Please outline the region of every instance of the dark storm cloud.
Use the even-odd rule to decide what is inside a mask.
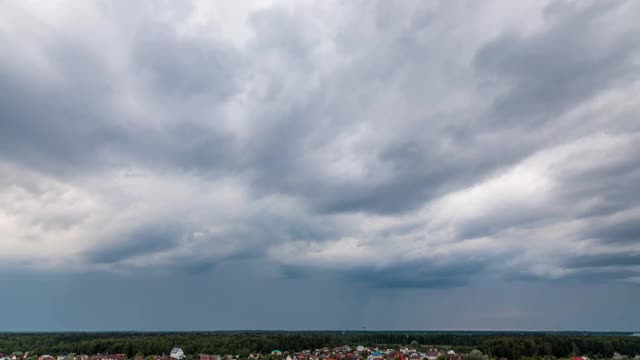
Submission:
[[[145,227],[135,230],[131,234],[123,236],[118,243],[105,248],[97,249],[87,255],[88,257],[87,261],[91,263],[104,264],[115,263],[128,258],[138,255],[171,249],[185,235],[180,233],[178,228],[171,227],[154,224],[153,226]]]
[[[600,226],[594,229],[586,235],[596,238],[606,243],[640,243],[640,218],[636,218],[629,220],[610,224],[607,226]]]
[[[285,278],[297,279],[312,278],[318,274],[332,274],[340,276],[348,283],[353,282],[374,288],[390,289],[394,288],[399,289],[422,288],[446,289],[468,285],[476,273],[484,270],[488,264],[482,262],[474,261],[457,264],[431,264],[426,261],[424,263],[414,262],[389,268],[377,269],[375,263],[371,264],[374,268],[358,266],[348,270],[323,271],[298,265],[285,265],[281,267],[281,273]]]
[[[473,278],[475,274],[484,270],[487,265],[482,262],[474,261],[467,261],[466,259],[458,263],[441,265],[437,264],[421,263],[412,263],[389,269],[379,270],[370,270],[358,271],[353,274],[354,278],[358,281],[362,281],[376,288],[430,288],[445,289],[467,285]]]
[[[242,64],[243,60],[231,46],[227,46],[223,43],[203,39],[179,38],[175,31],[165,24],[152,23],[143,25],[138,31],[132,50],[135,62],[138,67],[137,72],[152,85],[158,94],[169,99],[176,97],[180,99],[191,96],[204,95],[210,101],[222,101],[237,91],[238,81],[238,76],[247,65]]]
[[[137,144],[123,144],[127,146],[131,146],[143,159],[159,165],[163,168],[191,171],[213,174],[217,172],[236,168],[235,153],[236,142],[233,137],[207,128],[197,124],[186,123],[170,125],[163,129],[156,132],[140,132],[139,138],[148,138]]]
[[[128,78],[120,79],[108,77],[113,70],[99,47],[75,34],[62,34],[52,42],[41,45],[52,74],[37,79],[26,69],[20,72],[13,71],[9,65],[0,63],[0,76],[3,80],[0,90],[0,130],[2,156],[11,160],[32,164],[51,172],[68,175],[76,173],[100,171],[101,167],[112,165],[107,158],[113,154],[125,160],[141,160],[165,166],[193,169],[214,170],[222,164],[232,146],[230,137],[203,126],[202,121],[216,121],[216,115],[209,111],[237,91],[239,75],[243,68],[241,59],[233,48],[220,42],[188,39],[181,39],[166,25],[153,22],[145,22],[133,30],[132,58],[135,68]],[[161,118],[141,118],[136,114],[124,113],[116,107],[127,92],[137,92],[138,83],[148,84],[158,99],[152,105],[159,116],[181,121],[163,127]],[[7,63],[20,61],[19,55],[9,54]],[[188,104],[184,99],[203,98],[201,102]],[[200,109],[189,109],[197,105]]]
[[[433,58],[434,44],[420,42],[419,31],[429,27],[430,12],[418,8],[407,29],[388,22],[389,11],[405,16],[399,7],[380,4],[370,7],[367,3],[366,8],[374,14],[372,24],[360,19],[350,19],[336,38],[336,45],[353,60],[327,74],[323,74],[318,82],[308,86],[303,75],[300,92],[289,93],[284,78],[275,74],[271,85],[260,100],[262,112],[255,115],[263,122],[276,125],[260,130],[260,135],[253,147],[253,166],[257,171],[256,187],[303,196],[318,210],[324,213],[359,211],[382,213],[398,213],[413,209],[436,196],[469,183],[507,161],[512,161],[523,154],[523,150],[504,143],[485,143],[474,138],[465,123],[471,115],[458,114],[414,115],[406,117],[394,112],[399,104],[389,103],[389,115],[363,112],[363,108],[387,101],[385,97],[398,96],[392,92],[397,89],[409,105],[421,110],[434,102],[421,88],[431,80],[442,81],[441,60]],[[365,164],[365,179],[335,179],[319,177],[314,170],[318,166],[306,157],[308,151],[318,151],[340,136],[350,136],[360,125],[370,121],[377,133],[368,152],[382,166],[382,170]],[[315,45],[313,41],[287,28],[299,22],[294,14],[287,14],[280,11],[263,11],[256,17],[257,47],[262,55],[276,54],[279,59],[296,59],[287,65],[288,75],[297,81],[299,74],[315,71],[308,52]],[[396,122],[400,124],[397,139],[393,139],[380,125]],[[387,172],[383,180],[379,169]],[[352,34],[345,29],[360,29]],[[350,9],[356,13],[362,9]]]
[[[511,84],[508,92],[496,101],[495,111],[477,114],[450,114],[420,115],[413,118],[392,113],[385,121],[396,121],[414,131],[408,131],[392,138],[381,128],[378,139],[384,144],[372,145],[370,153],[380,167],[364,165],[365,179],[325,179],[313,173],[314,165],[305,156],[309,150],[325,145],[332,137],[346,136],[363,121],[357,104],[371,104],[394,95],[389,90],[399,88],[405,102],[419,110],[431,101],[424,92],[424,85],[436,83],[443,77],[440,60],[433,55],[439,44],[420,42],[420,31],[431,28],[433,20],[428,11],[418,10],[407,28],[398,29],[385,21],[391,12],[403,16],[402,11],[388,9],[384,6],[374,6],[369,9],[377,20],[369,29],[366,21],[356,22],[358,31],[342,32],[336,44],[347,50],[353,61],[322,78],[322,83],[302,91],[303,97],[283,91],[283,85],[272,88],[265,97],[264,108],[271,110],[259,115],[269,124],[276,115],[282,119],[276,126],[261,132],[253,166],[258,170],[257,187],[305,196],[319,211],[327,213],[357,211],[394,214],[410,210],[444,193],[470,184],[518,160],[543,146],[535,133],[508,132],[509,124],[522,125],[521,118],[552,119],[560,113],[618,83],[634,80],[627,76],[635,66],[631,59],[638,49],[633,40],[638,29],[632,22],[625,22],[622,30],[604,31],[593,23],[617,10],[617,6],[600,6],[596,4],[581,9],[568,5],[563,14],[555,14],[553,8],[548,11],[546,28],[531,35],[501,35],[479,49],[474,59],[476,79],[464,79],[471,82],[494,76],[498,85]],[[284,58],[294,53],[296,61],[290,64],[291,72],[309,71],[308,54],[302,54],[300,43],[306,41],[306,48],[313,46],[312,40],[301,38],[298,33],[294,42],[275,41],[292,35],[285,28],[297,22],[292,14],[263,12],[259,22],[272,24],[267,35],[259,31],[257,43]],[[282,97],[288,95],[290,103],[283,109],[277,107]],[[370,114],[372,127],[376,124],[376,114]],[[333,96],[345,92],[350,96]],[[495,126],[506,126],[506,131]]]
[[[102,72],[100,60],[91,50],[80,48],[75,44],[63,41],[47,48],[52,69],[61,80],[54,83],[33,80],[30,74],[13,72],[6,66],[0,65],[0,76],[2,83],[0,90],[0,143],[2,157],[26,163],[52,171],[69,171],[75,167],[91,167],[101,147],[112,140],[125,137],[125,130],[112,125],[107,122],[112,115],[102,102],[111,96],[112,88],[105,79],[95,75]]]
[[[554,120],[557,115],[619,82],[628,82],[637,80],[634,69],[638,68],[634,59],[640,47],[636,40],[640,34],[640,27],[633,22],[617,23],[621,28],[604,30],[600,24],[623,6],[623,2],[602,3],[596,2],[583,6],[561,2],[549,4],[545,17],[548,27],[544,30],[531,35],[505,34],[481,48],[477,53],[474,62],[483,76],[492,76],[509,81],[508,92],[496,100],[494,104],[496,125],[502,126],[510,124],[532,126]]]
[[[81,251],[91,265],[117,264],[166,252],[179,254],[158,262],[174,272],[205,273],[222,262],[248,258],[263,261],[269,251],[292,242],[302,242],[298,262],[275,257],[266,261],[292,279],[311,277],[325,271],[380,288],[448,288],[466,285],[483,276],[522,274],[522,278],[550,278],[583,272],[586,278],[631,279],[633,273],[585,269],[637,264],[633,255],[554,256],[554,245],[544,241],[555,236],[579,246],[595,239],[603,246],[637,245],[639,230],[632,214],[617,221],[618,213],[633,212],[640,202],[636,184],[640,182],[637,109],[620,95],[636,92],[640,28],[632,16],[636,3],[556,3],[544,9],[540,20],[532,13],[520,19],[532,28],[516,32],[501,13],[486,12],[484,5],[413,4],[360,2],[321,9],[275,7],[251,12],[240,22],[252,36],[242,41],[223,39],[221,28],[190,23],[199,7],[187,5],[150,15],[157,6],[143,3],[130,7],[100,3],[96,10],[95,38],[70,25],[44,39],[25,35],[26,50],[14,43],[15,34],[0,29],[0,45],[17,50],[0,59],[0,159],[62,182],[89,198],[87,213],[105,211],[105,224],[122,212],[146,224],[141,230],[116,232],[108,242]],[[56,211],[71,212],[81,201],[53,185],[30,197],[40,206],[10,208],[22,228],[37,229],[41,218],[58,219]],[[424,254],[444,254],[438,263],[430,257],[409,260],[395,253],[386,266],[376,266],[382,255],[363,262],[358,252],[413,251],[410,241],[418,242]],[[346,239],[357,239],[355,249],[332,249],[319,267],[314,253]],[[23,197],[18,180],[6,186],[8,203],[20,205]],[[65,200],[72,204],[60,210],[47,208]],[[120,179],[118,171],[144,174]],[[513,255],[504,269],[498,256]],[[470,245],[467,239],[484,239],[483,246]],[[479,13],[478,19],[468,20],[468,13]],[[602,95],[604,105],[591,102]],[[602,153],[589,153],[592,144]]]
[[[453,189],[459,188],[473,181],[477,176],[491,171],[507,157],[492,153],[494,150],[489,147],[482,149],[473,148],[474,144],[468,144],[470,149],[477,151],[475,156],[471,150],[462,149],[464,141],[451,134],[443,133],[441,139],[412,139],[405,142],[394,144],[380,150],[377,159],[389,169],[392,177],[381,183],[375,183],[368,186],[355,185],[332,189],[317,200],[321,210],[329,213],[336,212],[363,211],[385,214],[400,213],[414,209],[428,201]],[[436,142],[445,139],[456,144],[456,153],[449,154],[428,144],[432,140]],[[375,171],[370,176],[375,177]]]
[[[615,253],[611,254],[584,255],[574,258],[567,262],[567,265],[571,268],[596,267],[626,266],[633,266],[640,265],[640,254],[632,253]]]

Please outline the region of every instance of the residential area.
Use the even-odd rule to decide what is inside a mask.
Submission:
[[[0,360],[510,360],[506,358],[490,358],[478,350],[473,350],[467,353],[458,353],[452,349],[441,349],[434,347],[423,349],[419,349],[409,346],[381,349],[377,347],[367,347],[360,345],[353,347],[345,345],[333,348],[325,347],[318,349],[295,352],[283,351],[275,349],[268,353],[251,353],[247,357],[231,354],[204,354],[188,355],[179,347],[174,348],[166,354],[138,354],[132,358],[123,353],[111,354],[35,354],[28,351],[15,351],[9,354],[0,353]],[[615,352],[611,360],[640,360],[640,354],[632,357]],[[568,360],[595,360],[585,356],[571,356]]]

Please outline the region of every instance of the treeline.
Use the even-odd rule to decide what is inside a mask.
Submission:
[[[468,333],[364,332],[222,332],[218,333],[66,333],[0,334],[0,352],[29,351],[36,355],[45,354],[69,354],[124,353],[131,357],[140,354],[166,354],[175,346],[181,347],[186,354],[194,355],[200,353],[231,354],[243,356],[259,352],[268,355],[274,348],[286,351],[296,351],[320,348],[324,346],[333,347],[345,344],[371,346],[394,346],[406,344],[418,344],[422,347],[432,345],[457,349],[466,349],[477,348],[490,357],[505,357],[511,360],[516,360],[526,357],[565,357],[575,354],[586,354],[595,357],[611,357],[614,352],[630,355],[640,354],[640,337],[615,335],[579,335],[532,333],[513,334],[499,333]]]
[[[491,357],[505,357],[509,359],[520,359],[524,357],[566,357],[572,355],[585,355],[596,358],[609,358],[616,352],[632,356],[640,353],[640,337],[629,336],[624,337],[568,336],[545,335],[547,336],[523,337],[503,337],[487,339],[479,345],[479,349]]]

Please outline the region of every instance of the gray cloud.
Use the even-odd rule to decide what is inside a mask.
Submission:
[[[100,73],[101,69],[96,56],[90,52],[74,48],[72,44],[60,44],[46,49],[50,54],[50,61],[61,80],[55,83],[31,80],[31,75],[13,72],[9,69],[0,65],[3,80],[0,110],[1,116],[0,129],[3,158],[13,159],[52,171],[68,171],[76,165],[81,168],[90,166],[100,148],[112,139],[123,136],[122,130],[104,121],[111,116],[101,104],[102,99],[111,95],[111,91],[103,79],[92,80],[95,73]],[[67,64],[65,59],[74,60]]]
[[[204,39],[180,38],[168,24],[152,24],[144,24],[138,31],[132,47],[132,57],[137,68],[136,72],[153,87],[155,93],[162,99],[166,101],[173,101],[200,95],[206,96],[208,102],[213,103],[224,100],[238,91],[238,78],[244,69],[243,58],[237,53],[233,47],[223,43]]]
[[[487,75],[507,80],[509,87],[507,93],[497,98],[494,104],[496,125],[501,126],[507,124],[536,126],[541,123],[554,120],[558,115],[585,100],[618,83],[635,81],[633,71],[637,66],[634,59],[639,49],[636,41],[640,28],[631,22],[625,22],[614,29],[603,31],[600,25],[607,22],[614,12],[625,17],[624,3],[591,3],[585,6],[560,2],[548,6],[544,13],[549,28],[531,35],[506,34],[480,48],[474,60],[475,65]]]
[[[10,3],[0,20],[20,21],[24,27],[0,28],[0,45],[9,50],[0,62],[0,176],[0,207],[7,215],[1,235],[14,260],[41,246],[38,259],[48,267],[63,267],[60,256],[81,256],[80,267],[139,271],[151,267],[198,273],[238,259],[254,258],[274,273],[296,278],[327,272],[375,287],[452,288],[483,278],[560,279],[599,279],[640,282],[634,255],[637,251],[640,168],[638,106],[638,26],[632,15],[638,4],[631,2],[530,4],[524,10],[505,4],[417,4],[356,2],[351,4],[275,6],[220,15],[189,5],[156,6],[143,3],[129,9],[107,3],[87,4],[82,16],[70,9],[42,16],[28,5]],[[624,270],[599,269],[617,265],[627,266]]]
[[[169,226],[164,226],[160,224],[153,224],[153,227],[141,228],[137,229],[116,244],[111,245],[105,248],[98,248],[87,254],[89,263],[105,264],[116,263],[125,259],[138,255],[171,249],[179,242],[184,235],[179,233],[179,229],[173,228]]]
[[[575,258],[568,262],[568,266],[576,268],[587,267],[597,267],[620,266],[640,265],[640,254],[626,253],[617,253],[615,254],[582,255],[582,257]]]
[[[412,263],[394,268],[375,271],[370,271],[356,272],[354,275],[356,279],[380,288],[434,288],[445,289],[467,285],[473,279],[473,275],[484,270],[487,265],[476,261],[468,262],[468,259],[460,259],[460,263],[449,264],[445,265]]]
[[[631,220],[612,224],[608,226],[602,226],[592,230],[588,235],[606,242],[611,242],[616,243],[620,242],[625,243],[636,243],[640,242],[640,219],[635,219]]]

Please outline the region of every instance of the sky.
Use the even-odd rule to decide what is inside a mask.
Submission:
[[[1,0],[0,11],[0,331],[305,329],[436,330],[640,330],[640,26],[638,1],[234,1],[61,1]]]

